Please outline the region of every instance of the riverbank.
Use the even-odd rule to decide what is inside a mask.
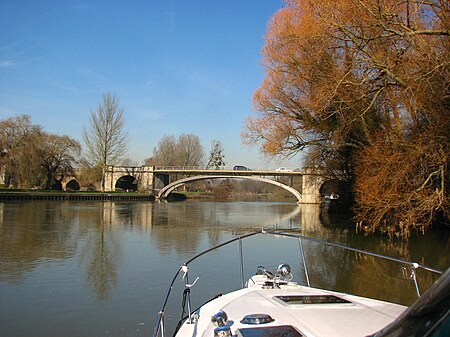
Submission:
[[[78,200],[113,201],[155,201],[155,196],[148,194],[118,192],[112,192],[108,193],[104,192],[81,192],[49,191],[25,191],[21,190],[13,191],[0,191],[0,201],[27,200],[67,200],[74,201]]]
[[[65,191],[43,190],[25,190],[19,189],[15,190],[7,189],[0,189],[0,201],[27,200],[64,200],[79,201],[84,200],[107,201],[153,201],[157,198],[153,195],[134,192],[83,192],[77,191],[69,192]],[[235,193],[224,196],[218,196],[211,192],[181,192],[172,192],[167,199],[169,201],[182,201],[187,199],[196,200],[217,200],[221,201],[226,200],[255,201],[291,201],[293,198],[277,195],[253,193]]]

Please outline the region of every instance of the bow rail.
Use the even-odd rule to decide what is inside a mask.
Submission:
[[[403,276],[407,279],[411,279],[414,283],[415,289],[418,297],[421,296],[417,280],[416,270],[421,269],[434,273],[442,274],[442,271],[416,263],[375,253],[353,248],[343,245],[326,241],[320,239],[308,237],[302,235],[261,229],[262,230],[253,232],[240,236],[234,238],[199,253],[188,260],[181,266],[175,274],[164,298],[163,304],[157,316],[154,330],[153,337],[166,337],[165,332],[165,315],[166,307],[176,280],[183,272],[183,279],[185,284],[185,288],[183,300],[187,307],[187,316],[183,318],[192,322],[194,313],[191,309],[190,298],[190,289],[197,280],[197,279],[190,285],[188,281],[188,268],[189,264],[206,254],[217,249],[230,244],[239,240],[240,273],[242,288],[245,288],[244,271],[244,262],[242,246],[242,240],[257,235],[270,235],[294,238],[298,239],[300,254],[302,258],[307,285],[311,287],[308,268],[303,247],[303,241],[307,241],[316,243],[374,257],[399,263],[409,266],[409,274],[406,268],[402,267]],[[179,321],[178,328],[181,324],[183,319]]]

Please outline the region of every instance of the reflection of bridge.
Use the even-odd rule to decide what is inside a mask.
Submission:
[[[144,166],[136,167],[114,166],[108,166],[105,175],[105,191],[113,191],[119,189],[127,189],[136,190],[153,194],[160,198],[165,198],[173,191],[189,182],[211,179],[247,179],[272,184],[280,187],[292,193],[297,199],[299,203],[316,203],[320,202],[320,188],[325,180],[318,170],[310,169],[304,169],[300,171],[286,171],[278,172],[274,170],[221,170],[207,169],[195,167],[160,167]],[[287,184],[266,177],[288,177],[289,182]]]

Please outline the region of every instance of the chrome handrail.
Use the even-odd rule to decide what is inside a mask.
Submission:
[[[305,240],[330,246],[383,259],[409,265],[411,269],[411,273],[408,278],[413,279],[418,297],[420,297],[420,293],[417,281],[416,274],[416,269],[423,269],[435,273],[442,274],[442,271],[413,262],[391,257],[354,248],[339,244],[326,241],[320,239],[307,237],[299,234],[295,234],[273,231],[267,231],[263,229],[262,230],[249,233],[245,235],[239,236],[201,252],[188,260],[180,267],[173,278],[165,297],[161,309],[158,313],[154,331],[153,333],[153,337],[165,337],[164,330],[165,309],[175,282],[182,271],[185,273],[185,286],[192,286],[187,284],[187,275],[188,271],[187,266],[196,259],[212,251],[239,240],[240,267],[241,275],[242,287],[245,287],[244,280],[243,258],[242,247],[242,240],[249,237],[260,234],[266,234],[296,238],[299,240],[299,247],[302,258],[306,276],[307,283],[308,287],[310,284],[307,265],[302,244],[302,240]],[[188,318],[191,319],[191,313],[189,309]],[[190,297],[188,295],[188,301],[190,301]],[[190,307],[190,303],[188,303],[188,309]],[[403,272],[406,272],[405,267]]]
[[[187,266],[193,261],[211,251],[239,240],[241,242],[242,239],[262,233],[262,232],[254,232],[241,236],[234,238],[216,246],[202,252],[196,255],[184,263],[178,270],[173,278],[165,297],[162,307],[158,314],[156,323],[153,335],[153,337],[158,337],[161,331],[161,337],[164,337],[164,325],[165,309],[168,301],[176,279],[177,279],[181,271],[184,271]],[[243,277],[243,257],[241,254],[240,261],[242,273],[242,279]],[[243,287],[245,283],[242,281]],[[191,314],[189,311],[189,317]]]
[[[291,237],[298,238],[335,247],[341,248],[347,250],[372,256],[392,261],[407,264],[415,267],[415,269],[421,268],[422,269],[427,270],[431,272],[442,274],[443,271],[428,267],[417,263],[404,260],[387,256],[358,249],[339,244],[326,241],[320,239],[307,237],[302,235],[281,232],[271,231],[265,231],[265,233],[276,235]]]
[[[310,287],[309,273],[308,272],[307,265],[304,254],[302,242],[302,238],[298,238],[299,246],[302,258],[302,260],[305,272],[307,284],[308,287]]]
[[[302,239],[334,247],[336,247],[355,252],[379,258],[409,265],[411,269],[411,274],[409,278],[413,279],[417,295],[419,297],[421,296],[417,280],[416,273],[416,269],[421,269],[440,274],[444,272],[439,270],[422,265],[417,263],[391,257],[354,248],[339,244],[328,242],[320,239],[312,238],[296,234],[283,233],[271,231],[266,232],[270,234],[296,238],[300,241],[300,245],[302,257],[305,268],[305,272],[307,281],[309,287],[309,278],[308,274],[301,244]]]

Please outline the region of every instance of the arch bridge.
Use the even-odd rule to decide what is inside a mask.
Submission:
[[[195,167],[164,167],[142,166],[137,167],[119,166],[108,166],[105,172],[105,191],[114,191],[121,188],[120,182],[126,181],[130,184],[132,190],[153,194],[159,198],[166,198],[172,192],[181,186],[190,182],[211,179],[245,179],[258,181],[278,186],[292,193],[297,199],[299,203],[320,203],[320,189],[325,181],[325,178],[320,170],[310,168],[297,171],[283,171],[279,172],[275,170],[221,170],[207,169]],[[289,177],[290,182],[289,185],[266,177],[284,177]],[[292,182],[295,177],[298,177],[301,182],[298,187],[294,188]],[[175,177],[174,181],[170,181],[171,177]],[[177,176],[183,176],[179,180]]]
[[[167,198],[169,194],[179,187],[180,187],[189,182],[204,180],[213,179],[246,179],[268,183],[282,188],[288,191],[294,195],[297,199],[300,204],[302,200],[302,195],[294,188],[274,180],[269,179],[260,177],[250,176],[223,175],[205,175],[203,176],[195,176],[178,180],[174,182],[169,184],[159,191],[157,195],[158,198]]]

